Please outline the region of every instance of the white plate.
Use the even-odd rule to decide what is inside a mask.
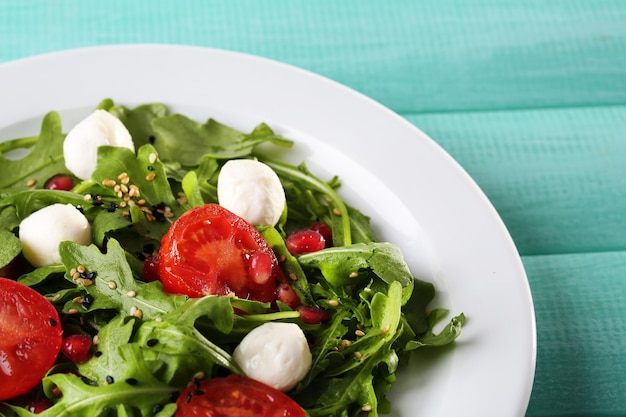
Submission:
[[[456,313],[464,312],[469,320],[455,346],[435,355],[426,351],[418,355],[409,368],[400,373],[391,397],[395,410],[393,416],[468,417],[523,417],[528,404],[535,369],[536,341],[534,313],[529,287],[521,261],[505,227],[484,194],[456,162],[422,132],[391,111],[360,94],[327,79],[281,63],[238,53],[192,47],[153,45],[126,45],[72,50],[25,59],[0,66],[0,140],[37,134],[41,117],[51,109],[61,113],[66,131],[105,97],[129,106],[149,102],[161,102],[202,122],[210,116],[245,131],[264,121],[280,133],[297,141],[296,150],[290,158],[295,162],[305,159],[310,168],[324,178],[337,173],[343,180],[342,194],[347,201],[371,216],[382,238],[400,245],[415,276],[434,282],[440,295],[436,302]]]

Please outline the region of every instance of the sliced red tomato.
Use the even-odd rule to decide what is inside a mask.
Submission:
[[[5,400],[27,392],[39,383],[42,378],[54,363],[61,347],[62,339],[62,329],[58,313],[52,304],[44,297],[33,289],[6,278],[0,278],[0,400]]]
[[[263,237],[250,223],[219,205],[208,204],[188,211],[175,221],[162,239],[159,255],[159,277],[166,292],[198,297],[209,294],[226,295],[233,293],[240,298],[269,302],[275,300],[276,277],[280,270],[275,254]]]
[[[223,378],[216,378],[200,381],[199,385],[193,384],[182,392],[177,401],[177,410],[174,417],[306,417],[305,413],[295,401],[281,391],[255,380],[234,375]]]

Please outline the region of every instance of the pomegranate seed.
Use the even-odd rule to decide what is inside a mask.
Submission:
[[[303,323],[308,324],[319,324],[330,320],[331,317],[329,313],[319,308],[302,305],[297,308],[297,310],[300,314],[300,319]]]
[[[296,255],[314,252],[324,249],[325,245],[325,240],[323,236],[320,232],[310,229],[306,230],[296,231],[289,235],[286,240],[286,245],[290,253]]]
[[[53,190],[70,191],[74,187],[74,183],[73,178],[67,175],[56,175],[47,182],[45,186],[46,189]]]
[[[92,339],[82,334],[75,334],[63,339],[62,344],[62,351],[68,359],[75,363],[82,363],[89,359],[89,352],[92,345]]]
[[[248,263],[248,273],[253,282],[260,285],[264,284],[272,277],[273,271],[273,259],[269,254],[259,251],[255,251],[250,256]]]
[[[41,399],[39,400],[34,400],[28,403],[27,408],[31,413],[38,414],[46,410],[52,406],[51,402],[47,400]]]
[[[313,224],[312,223],[311,229],[316,231],[318,232],[324,237],[325,241],[325,247],[329,247],[333,246],[332,234],[332,230],[330,226],[329,225],[325,223],[320,221]]]
[[[159,256],[155,254],[154,256],[150,256],[145,259],[142,271],[144,278],[147,282],[151,282],[159,280],[159,276],[158,272],[159,268]]]
[[[276,295],[277,299],[287,305],[294,310],[302,304],[297,294],[289,284],[285,283],[281,283],[276,290]]]
[[[20,254],[10,262],[2,268],[0,268],[0,277],[12,279],[16,279],[22,275],[25,271],[26,267],[25,261],[22,255]]]

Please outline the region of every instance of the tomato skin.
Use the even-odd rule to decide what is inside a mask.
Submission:
[[[198,297],[210,294],[219,295],[226,295],[233,293],[240,298],[269,302],[275,299],[276,278],[280,270],[275,254],[260,233],[248,222],[217,204],[207,204],[187,211],[175,221],[162,239],[159,254],[159,277],[166,292]],[[255,269],[262,264],[264,271],[269,266],[271,273],[270,279],[258,279],[259,275]],[[264,254],[260,259],[258,252]]]
[[[61,347],[63,331],[58,313],[52,304],[44,297],[33,289],[6,278],[0,278],[0,400],[6,400],[25,393],[38,384],[47,371],[53,366]]]
[[[260,382],[252,379],[235,375],[231,375],[225,378],[216,378],[200,381],[199,386],[193,384],[182,392],[177,401],[177,410],[174,417],[306,417],[306,414],[296,402],[284,393]]]

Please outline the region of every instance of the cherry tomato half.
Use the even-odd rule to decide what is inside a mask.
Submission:
[[[233,293],[240,298],[269,302],[275,300],[276,277],[280,270],[275,254],[262,236],[252,225],[233,213],[216,204],[207,204],[188,211],[175,221],[162,239],[159,255],[159,277],[166,292],[198,297],[209,294],[222,295]]]
[[[0,400],[6,400],[25,393],[38,384],[47,371],[52,367],[60,350],[62,341],[62,329],[58,313],[52,304],[44,297],[33,289],[9,279],[0,278]]]
[[[305,411],[290,397],[274,388],[252,379],[233,375],[223,378],[216,378],[200,381],[199,386],[193,384],[181,393],[177,401],[177,410],[174,417],[306,417]]]

